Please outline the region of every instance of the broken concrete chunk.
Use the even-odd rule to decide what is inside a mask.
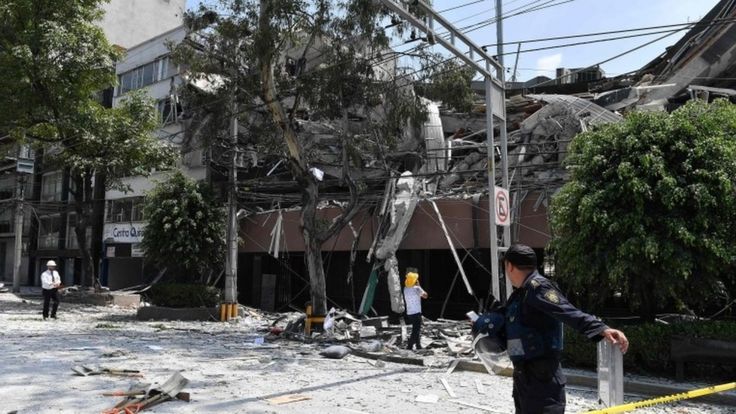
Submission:
[[[439,396],[432,394],[426,394],[424,395],[418,395],[415,400],[416,402],[425,403],[431,403],[433,404],[438,402],[439,400]]]
[[[362,345],[361,347],[364,351],[369,352],[378,352],[382,350],[383,346],[382,342],[377,340],[374,340]]]

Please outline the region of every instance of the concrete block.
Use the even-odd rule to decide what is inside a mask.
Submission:
[[[132,308],[136,308],[140,306],[140,294],[113,294],[109,296],[113,297],[112,298],[112,305],[121,307]]]

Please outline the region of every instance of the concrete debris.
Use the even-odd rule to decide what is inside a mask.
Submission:
[[[435,404],[435,403],[439,402],[439,396],[438,396],[434,394],[424,394],[422,395],[418,395],[415,399],[416,402],[425,403]]]
[[[319,354],[327,358],[334,359],[341,359],[351,353],[351,349],[345,346],[339,345],[333,345],[323,350]]]
[[[444,387],[448,394],[451,398],[457,398],[457,396],[454,391],[445,378],[441,378],[440,381]]]
[[[396,182],[393,200],[390,205],[390,224],[383,236],[378,242],[375,254],[376,259],[382,261],[384,269],[388,275],[388,286],[392,312],[399,313],[404,313],[404,303],[397,259],[395,255],[403,239],[417,204],[423,180],[415,179],[410,171],[405,171]]]
[[[119,376],[134,377],[141,377],[142,375],[139,370],[121,369],[110,368],[98,366],[81,365],[83,366],[75,366],[71,368],[75,375],[80,376],[105,375]]]
[[[190,399],[190,395],[182,392],[184,388],[190,381],[177,372],[172,375],[167,381],[160,385],[151,387],[147,385],[144,386],[140,385],[131,387],[127,394],[127,398],[121,401],[112,408],[104,411],[103,414],[124,414],[141,411],[154,406],[177,398],[188,402]]]
[[[512,97],[507,102],[507,113],[509,172],[512,179],[511,188],[522,187],[524,182],[543,187],[561,185],[568,176],[562,164],[567,152],[567,147],[574,136],[592,126],[619,121],[622,117],[584,99],[566,95],[529,95]],[[439,180],[439,189],[445,192],[468,192],[471,185],[474,191],[480,191],[478,187],[487,187],[486,177],[487,155],[485,125],[473,115],[449,114],[442,117],[446,135],[451,135],[449,142],[453,143],[461,139],[464,144],[475,142],[475,145],[452,146],[452,162],[449,167],[449,173]],[[498,159],[497,168],[500,168],[500,152],[495,155]]]

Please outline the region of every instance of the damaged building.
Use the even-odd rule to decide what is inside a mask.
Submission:
[[[408,157],[427,160],[420,172],[389,176],[383,168],[365,171],[380,192],[371,192],[369,204],[341,231],[323,245],[328,305],[369,314],[401,313],[399,276],[409,267],[419,268],[421,286],[430,294],[423,311],[428,318],[461,318],[467,310],[487,304],[491,278],[486,139],[484,106],[479,106],[471,113],[453,113],[428,102],[429,117],[421,131],[421,145]],[[512,196],[512,241],[531,245],[539,254],[541,268],[544,260],[544,249],[550,238],[547,210],[551,198],[566,180],[567,172],[563,163],[569,143],[576,134],[601,124],[620,121],[621,117],[587,100],[565,95],[512,96],[507,102],[507,117],[510,189]],[[292,207],[255,210],[241,221],[242,244],[240,248],[238,283],[241,293],[240,302],[270,310],[287,310],[290,306],[301,307],[310,298],[298,204]],[[273,180],[267,185],[263,183],[260,191],[284,192],[298,201],[299,193],[287,174],[284,181]],[[340,214],[340,197],[335,202],[322,204],[320,218],[328,222]],[[323,172],[328,176],[336,174],[325,163]],[[500,165],[500,149],[496,146],[497,169]]]
[[[722,0],[699,21],[692,26],[678,42],[667,48],[665,52],[634,73],[620,76],[601,83],[592,91],[596,93],[594,102],[610,110],[616,111],[641,110],[673,110],[693,98],[709,101],[720,96],[733,101],[736,94],[736,13],[736,3],[730,0]]]

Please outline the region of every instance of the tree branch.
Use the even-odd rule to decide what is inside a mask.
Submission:
[[[320,232],[316,237],[322,242],[328,240],[340,231],[343,227],[349,223],[362,208],[364,204],[360,199],[360,195],[357,185],[353,179],[350,172],[350,162],[348,154],[349,131],[348,116],[347,108],[343,108],[343,114],[344,134],[342,150],[342,159],[343,163],[342,174],[342,179],[348,186],[350,194],[350,200],[347,207],[343,210],[343,214],[336,219],[324,232]]]
[[[283,133],[293,167],[296,168],[295,174],[295,178],[309,173],[305,162],[302,157],[302,151],[298,141],[297,136],[288,119],[281,103],[277,98],[277,93],[274,80],[272,47],[270,35],[274,34],[269,22],[269,13],[272,8],[269,0],[261,0],[260,5],[259,27],[261,42],[259,59],[261,83],[261,90],[264,102],[267,106],[276,125]]]
[[[301,71],[307,67],[300,69],[300,63],[304,61],[306,66],[306,55],[313,44],[319,31],[322,13],[324,12],[323,4],[321,4],[319,11],[315,14],[318,16],[315,20],[314,25],[314,29],[310,35],[310,37],[305,47],[301,57],[296,63],[296,68],[295,79],[298,79],[302,75],[303,71]],[[301,99],[301,89],[297,88],[289,118],[290,123],[293,121]]]

